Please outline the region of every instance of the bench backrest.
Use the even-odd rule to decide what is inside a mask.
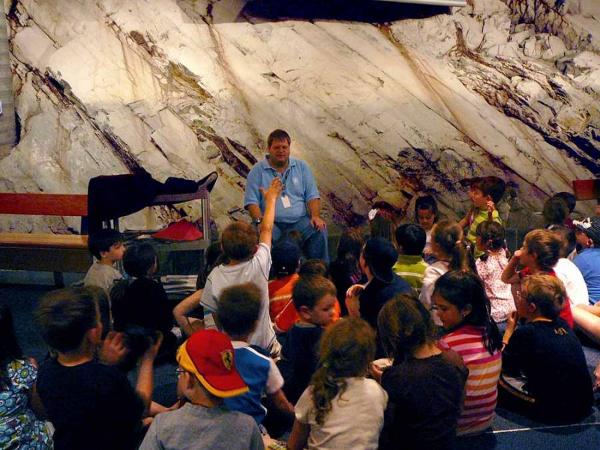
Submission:
[[[0,214],[40,215],[51,216],[77,216],[86,217],[88,214],[88,196],[81,194],[56,194],[34,193],[0,193]]]

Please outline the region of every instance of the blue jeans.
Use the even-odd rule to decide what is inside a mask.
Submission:
[[[308,259],[320,259],[329,264],[328,243],[328,237],[326,229],[322,231],[315,229],[312,225],[308,216],[304,216],[294,223],[285,223],[275,222],[273,230],[273,235],[272,239],[274,243],[282,237],[287,235],[292,231],[297,231],[301,233],[302,240],[301,244],[303,252]]]

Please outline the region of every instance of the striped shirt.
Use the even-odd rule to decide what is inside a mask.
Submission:
[[[472,434],[482,432],[490,426],[494,416],[497,400],[497,387],[501,369],[501,355],[500,350],[491,355],[484,345],[483,338],[483,328],[470,325],[465,325],[440,338],[440,346],[445,349],[451,349],[458,353],[462,358],[469,371],[465,389],[464,407],[458,421],[457,435]]]
[[[421,255],[399,255],[398,260],[391,269],[399,276],[404,279],[414,288],[420,291],[423,281],[425,270],[429,265],[424,260]]]

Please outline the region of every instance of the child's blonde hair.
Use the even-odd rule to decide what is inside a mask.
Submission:
[[[341,397],[347,388],[346,378],[352,377],[363,376],[367,374],[369,364],[373,360],[375,352],[375,333],[368,323],[362,319],[356,318],[345,318],[335,323],[326,331],[321,340],[320,347],[320,356],[319,360],[320,366],[314,374],[311,383],[313,387],[312,396],[316,412],[315,420],[319,425],[323,424],[327,415],[332,409],[332,401],[339,393]]]
[[[527,277],[523,280],[522,287],[523,298],[526,302],[535,304],[538,310],[542,316],[553,320],[558,317],[566,299],[566,291],[564,285],[561,280],[554,276],[545,274],[535,274]]]
[[[450,257],[449,270],[475,270],[472,256],[464,241],[464,236],[461,227],[455,222],[443,220],[434,225],[432,232],[432,240],[444,253]]]
[[[552,270],[558,261],[562,245],[562,241],[556,234],[549,230],[541,229],[537,229],[532,231],[531,231],[525,236],[523,245],[526,247],[527,251],[536,256],[536,262],[540,269],[547,272]]]

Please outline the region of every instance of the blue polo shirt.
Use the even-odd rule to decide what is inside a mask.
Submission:
[[[267,157],[257,163],[248,174],[244,202],[244,208],[253,203],[258,205],[263,213],[265,208],[263,196],[258,188],[268,188],[275,177],[280,177],[284,186],[281,196],[287,196],[292,205],[285,209],[281,197],[276,201],[275,221],[283,223],[294,223],[307,215],[306,202],[320,197],[313,175],[307,163],[301,160],[290,158],[287,169],[282,175],[269,165]]]
[[[581,272],[588,288],[589,300],[592,305],[600,302],[600,248],[593,248],[588,248],[583,250],[574,258],[573,262]]]

